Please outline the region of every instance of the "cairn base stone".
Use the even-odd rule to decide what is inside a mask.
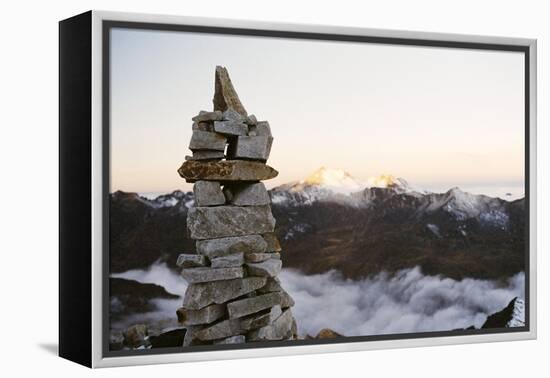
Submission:
[[[242,331],[240,324],[240,320],[236,319],[227,319],[208,327],[201,330],[197,333],[197,338],[203,341],[207,341],[225,338],[232,336],[239,335]]]
[[[188,326],[204,324],[208,324],[213,322],[223,317],[226,313],[226,309],[225,305],[214,304],[203,308],[199,310],[192,310],[181,308],[177,310],[178,322],[184,326]]]
[[[293,316],[291,310],[287,309],[271,324],[254,331],[250,332],[249,338],[251,341],[276,340],[280,340],[289,338],[292,336]]]
[[[266,277],[247,277],[247,278],[222,281],[216,281],[189,285],[185,294],[184,299],[183,307],[189,309],[200,309],[212,303],[221,304],[225,303],[232,299],[239,297],[254,291],[266,285]]]
[[[260,311],[274,306],[281,303],[281,297],[280,293],[271,293],[257,296],[251,298],[247,298],[228,303],[227,307],[229,318],[237,318],[252,314]]]
[[[199,325],[195,326],[190,326],[186,327],[186,332],[184,336],[183,346],[188,346],[199,345],[201,344],[198,338],[197,337],[197,333],[205,326]]]
[[[270,309],[264,312],[259,313],[245,318],[241,321],[241,328],[247,331],[260,328],[269,325],[275,321],[282,313],[282,309],[280,305],[275,305]]]

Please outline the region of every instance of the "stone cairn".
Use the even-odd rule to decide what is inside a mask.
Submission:
[[[193,120],[193,132],[189,147],[192,153],[178,170],[181,177],[194,184],[195,206],[188,211],[187,222],[190,237],[196,241],[196,253],[179,255],[177,265],[182,268],[182,276],[189,283],[182,307],[177,310],[178,322],[187,328],[183,345],[226,344],[273,340],[289,340],[297,337],[297,325],[291,311],[294,301],[282,287],[277,277],[282,267],[280,244],[274,233],[275,221],[270,208],[270,198],[262,181],[276,177],[278,172],[266,164],[273,140],[268,121],[258,121],[254,115],[248,115],[240,101],[225,68],[217,66],[215,74],[214,112],[201,111]]]

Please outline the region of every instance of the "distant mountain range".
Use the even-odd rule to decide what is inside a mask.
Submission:
[[[361,278],[384,270],[391,272],[420,265],[425,274],[438,274],[459,279],[465,277],[498,279],[505,278],[524,270],[525,252],[525,200],[521,199],[510,202],[497,198],[471,194],[454,187],[443,193],[434,193],[414,188],[403,179],[385,175],[372,179],[365,186],[344,171],[321,168],[302,181],[285,184],[270,190],[273,212],[277,222],[276,231],[282,243],[284,265],[311,274],[336,269],[348,278]],[[186,236],[186,217],[188,209],[193,205],[193,193],[177,191],[148,200],[137,194],[117,191],[111,195],[111,270],[115,272],[147,267],[157,260],[166,260],[170,266],[175,266],[176,256],[180,253],[194,250],[193,242]]]

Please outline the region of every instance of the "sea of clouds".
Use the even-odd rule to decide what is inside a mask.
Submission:
[[[512,277],[505,283],[474,279],[455,280],[438,276],[426,276],[417,268],[403,270],[394,275],[381,273],[371,278],[358,281],[345,280],[335,271],[317,275],[306,276],[295,271],[286,270],[281,273],[281,282],[297,303],[293,311],[297,319],[301,334],[315,335],[321,328],[330,328],[337,332],[347,336],[450,330],[472,326],[479,327],[484,323],[488,315],[501,310],[516,296],[524,297],[524,274],[520,273]]]
[[[279,276],[283,286],[294,299],[296,303],[293,309],[301,335],[316,335],[322,328],[329,328],[343,335],[350,336],[449,330],[471,326],[480,327],[489,315],[502,309],[515,297],[524,297],[525,273],[519,273],[505,282],[474,279],[455,280],[438,276],[426,276],[417,268],[403,270],[393,275],[381,273],[373,277],[357,281],[345,279],[336,271],[313,275],[305,275],[291,269],[284,269]],[[132,270],[112,276],[161,285],[169,292],[183,296],[187,283],[164,263],[155,263],[147,270]],[[172,300],[154,300],[157,310],[150,313],[133,315],[119,323],[116,328],[141,322],[175,321],[175,310],[181,306],[182,299]]]

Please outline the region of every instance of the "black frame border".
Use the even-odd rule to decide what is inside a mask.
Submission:
[[[378,341],[493,334],[530,332],[530,326],[530,197],[530,78],[531,73],[530,60],[530,46],[511,44],[455,41],[421,38],[404,38],[306,32],[191,25],[108,20],[103,20],[102,25],[102,82],[103,188],[102,198],[103,225],[102,318],[103,322],[102,353],[103,358],[113,357],[185,353],[246,349],[268,348]],[[517,52],[524,54],[524,116],[525,120],[524,151],[524,176],[526,225],[525,231],[525,327],[425,332],[345,337],[333,339],[278,341],[258,342],[233,345],[212,345],[127,351],[109,351],[109,254],[110,241],[109,235],[110,139],[110,31],[116,28],[154,31],[185,32],[213,34],[331,41],[413,46]]]
[[[91,238],[92,234],[92,163],[91,159],[92,141],[92,12],[88,11],[59,22],[59,183],[59,247],[58,328],[59,356],[88,367],[92,367],[92,270],[90,265],[92,254]]]

